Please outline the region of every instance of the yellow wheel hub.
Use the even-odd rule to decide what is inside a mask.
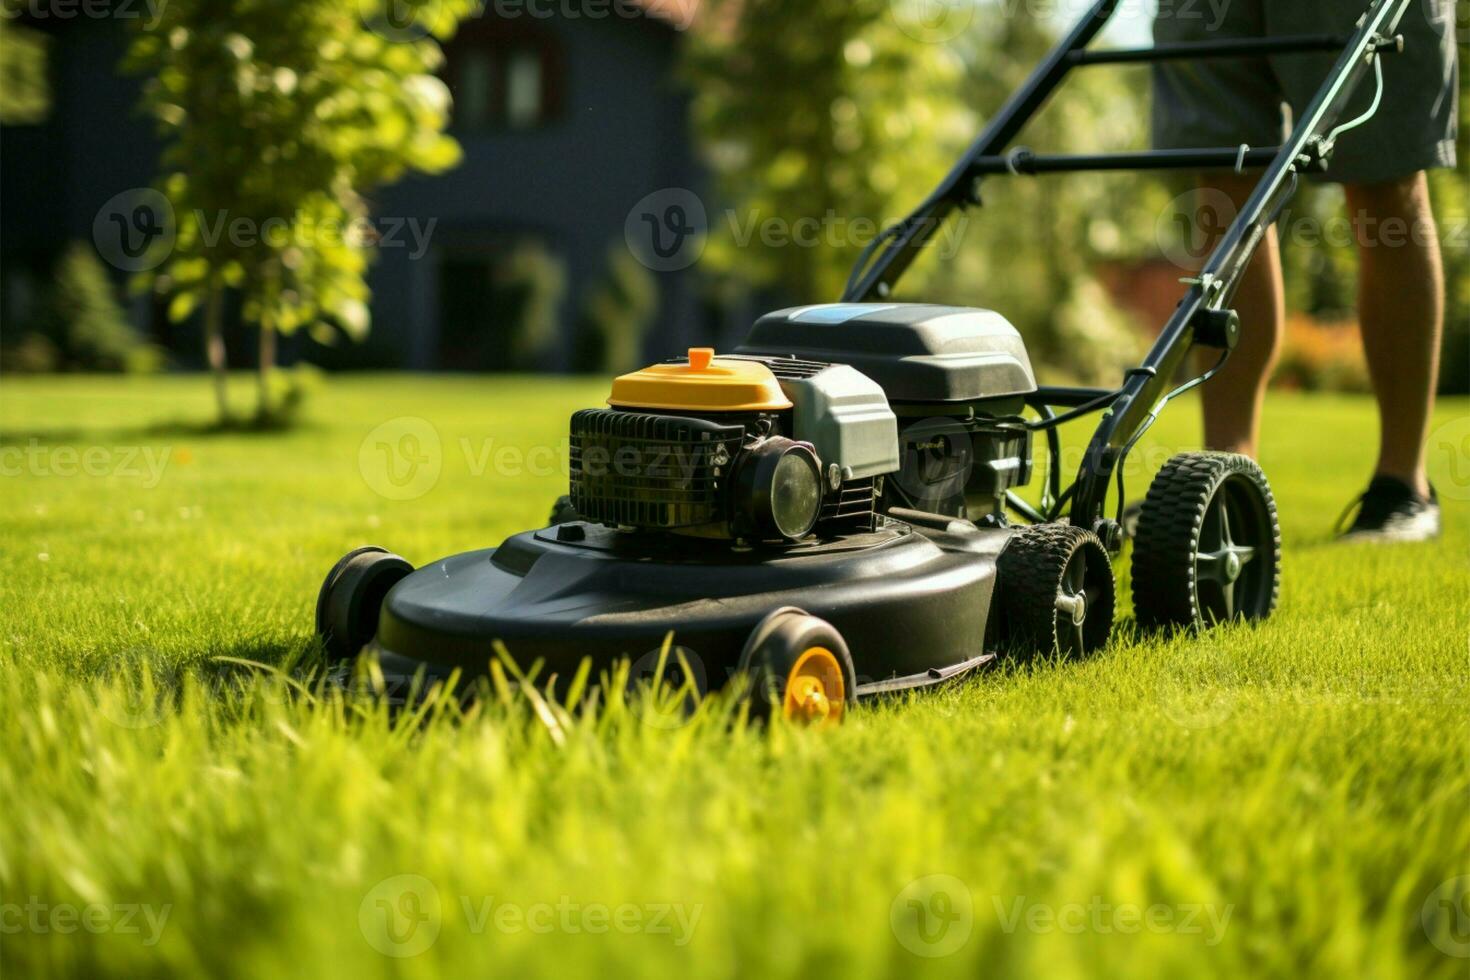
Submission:
[[[788,674],[783,703],[783,713],[786,718],[800,723],[818,725],[836,724],[841,721],[845,703],[845,680],[837,659],[827,648],[813,647],[802,653]]]

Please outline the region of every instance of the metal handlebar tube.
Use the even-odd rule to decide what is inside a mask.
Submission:
[[[1143,362],[1144,371],[1131,372],[1115,404],[1105,413],[1086,452],[1072,493],[1071,523],[1090,528],[1103,517],[1108,484],[1127,446],[1136,440],[1174,387],[1173,378],[1196,344],[1196,330],[1201,314],[1228,308],[1244,270],[1267,231],[1294,192],[1301,171],[1315,161],[1326,161],[1331,157],[1333,129],[1358,86],[1383,50],[1402,49],[1393,35],[1411,0],[1374,0],[1320,90],[1257,187],[1207,261]]]
[[[1004,495],[1005,504],[1018,513],[1030,524],[1039,524],[1048,523],[1047,517],[1041,510],[1034,507],[1013,491],[1007,490]]]
[[[1212,41],[1165,43],[1144,48],[1072,51],[1068,57],[1072,64],[1078,66],[1135,63],[1149,63],[1177,59],[1219,58],[1274,54],[1293,54],[1342,50],[1351,41],[1351,35],[1318,34],[1262,38],[1231,38]]]
[[[1031,175],[1079,172],[1157,170],[1264,169],[1279,156],[1280,147],[1243,147],[1159,150],[1122,153],[1075,155],[1036,154],[1024,147],[1019,147],[1002,156],[980,156],[973,161],[972,172],[975,176],[1004,174]]]
[[[1103,410],[1119,393],[1118,389],[1060,386],[1040,386],[1025,398],[1025,405],[1042,417],[1034,422],[1019,418],[1015,420],[1033,432],[1044,432],[1047,440],[1048,462],[1046,479],[1040,504],[1034,508],[1012,491],[1007,491],[1006,497],[1009,505],[1031,523],[1046,523],[1053,520],[1065,501],[1061,485],[1061,454],[1060,427],[1067,422]],[[1061,415],[1056,414],[1056,406],[1072,409]]]
[[[1103,396],[1118,394],[1117,390],[1089,387],[1054,386],[1042,385],[1024,399],[1029,406],[1039,409],[1043,407],[1077,407],[1094,401]]]
[[[973,170],[976,159],[1000,155],[1042,106],[1073,66],[1068,55],[1085,48],[1108,22],[1121,0],[1097,0],[1072,30],[1048,55],[1022,86],[1011,96],[937,188],[906,218],[870,244],[856,263],[841,301],[862,302],[886,299],[903,273],[925,247],[943,221],[956,210],[979,201]]]

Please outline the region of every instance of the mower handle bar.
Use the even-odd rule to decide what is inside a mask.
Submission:
[[[1380,53],[1403,51],[1403,39],[1395,34],[1411,0],[1371,0],[1350,36],[1304,35],[1295,37],[1231,39],[1090,52],[1086,49],[1116,11],[1121,0],[1097,0],[1007,101],[937,188],[906,218],[886,230],[860,255],[841,301],[848,302],[884,301],[943,221],[958,209],[980,204],[979,183],[985,176],[1119,169],[1189,168],[1265,168],[1261,180],[1196,277],[1184,280],[1190,286],[1140,367],[1130,370],[1117,391],[1099,390],[1083,407],[1104,411],[1074,482],[1060,497],[1071,501],[1070,523],[1093,530],[1103,521],[1108,486],[1127,453],[1176,390],[1172,380],[1194,346],[1222,346],[1225,358],[1234,344],[1202,329],[1208,317],[1227,311],[1243,272],[1266,232],[1294,194],[1301,172],[1325,170],[1332,154],[1334,129],[1352,96]],[[1074,67],[1099,64],[1337,50],[1340,56],[1288,139],[1280,147],[1188,150],[1092,155],[1039,155],[1021,147],[1006,149]],[[1040,389],[1031,401],[1034,407],[1066,403],[1073,389]],[[1059,419],[1076,417],[1076,411],[1057,417],[1049,415],[1035,426],[1053,434]],[[1117,509],[1123,508],[1121,481]]]

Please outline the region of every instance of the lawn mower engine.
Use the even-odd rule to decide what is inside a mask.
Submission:
[[[579,411],[571,417],[571,504],[581,519],[609,526],[748,542],[795,542],[816,531],[826,536],[875,527],[877,482],[898,467],[895,417],[879,386],[848,366],[785,359],[739,356],[714,358],[713,350],[695,348],[683,359],[616,378],[607,409]]]
[[[1035,383],[1021,339],[1009,322],[990,311],[936,305],[820,305],[779,311],[760,319],[736,354],[716,358],[710,349],[617,378],[607,408],[577,412],[571,420],[571,509],[583,520],[613,527],[733,540],[743,545],[792,543],[814,533],[821,539],[874,530],[882,514],[896,507],[1002,525],[1004,492],[1030,480],[1030,434],[1018,418]]]

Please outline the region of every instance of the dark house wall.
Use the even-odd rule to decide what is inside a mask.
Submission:
[[[564,266],[566,289],[559,308],[558,340],[539,360],[539,366],[565,369],[585,297],[606,273],[610,250],[622,247],[627,212],[645,195],[665,187],[700,189],[686,98],[674,75],[681,33],[654,19],[524,18],[507,21],[484,19],[464,25],[448,52],[447,83],[459,89],[462,55],[476,46],[496,57],[505,48],[533,44],[548,52],[546,75],[547,117],[531,127],[455,131],[465,153],[460,166],[440,176],[408,178],[375,194],[371,207],[379,219],[435,221],[426,253],[414,259],[408,247],[381,248],[368,276],[373,292],[373,329],[366,341],[321,347],[301,336],[289,341],[284,352],[333,367],[496,368],[499,363],[458,364],[441,349],[442,290],[459,286],[455,262],[482,252],[493,257],[518,242],[536,241]],[[8,329],[26,290],[45,280],[51,262],[69,240],[91,241],[93,221],[105,201],[123,190],[150,185],[156,174],[157,148],[150,121],[137,112],[139,82],[116,74],[130,31],[116,20],[77,20],[55,25],[52,48],[54,111],[42,126],[0,127],[0,296]],[[693,270],[650,274],[658,286],[658,314],[644,346],[651,356],[678,349],[700,336]],[[145,298],[131,301],[136,320],[173,350],[180,364],[197,364],[198,332],[166,325],[156,305]],[[237,331],[232,360],[249,363],[249,346]],[[493,309],[473,329],[504,330]]]
[[[150,121],[137,111],[140,85],[136,79],[119,77],[115,70],[130,37],[127,28],[118,21],[77,18],[65,21],[43,21],[35,25],[51,33],[50,68],[52,110],[42,124],[0,127],[0,296],[6,328],[23,321],[31,295],[46,284],[55,256],[71,241],[91,242],[93,222],[101,206],[114,195],[130,188],[147,186],[155,177],[158,148]],[[134,302],[140,326],[147,323],[149,305],[146,300]]]
[[[623,246],[624,223],[631,208],[645,195],[665,187],[700,187],[689,122],[688,99],[674,77],[681,34],[652,20],[526,19],[466,24],[449,48],[447,78],[453,91],[462,87],[456,68],[470,47],[497,52],[534,43],[548,47],[550,118],[531,129],[455,133],[465,152],[460,166],[436,177],[411,177],[379,194],[373,208],[380,217],[436,219],[428,254],[413,260],[409,248],[380,249],[370,280],[375,293],[373,334],[361,350],[325,353],[325,359],[455,369],[441,357],[441,294],[450,257],[535,239],[564,264],[567,290],[561,304],[561,343],[548,354],[546,366],[565,369],[571,363],[569,348],[587,294],[606,273],[609,251]],[[697,334],[693,273],[652,273],[659,288],[659,314],[645,346],[652,352],[678,349]],[[487,310],[485,331],[506,329]]]

